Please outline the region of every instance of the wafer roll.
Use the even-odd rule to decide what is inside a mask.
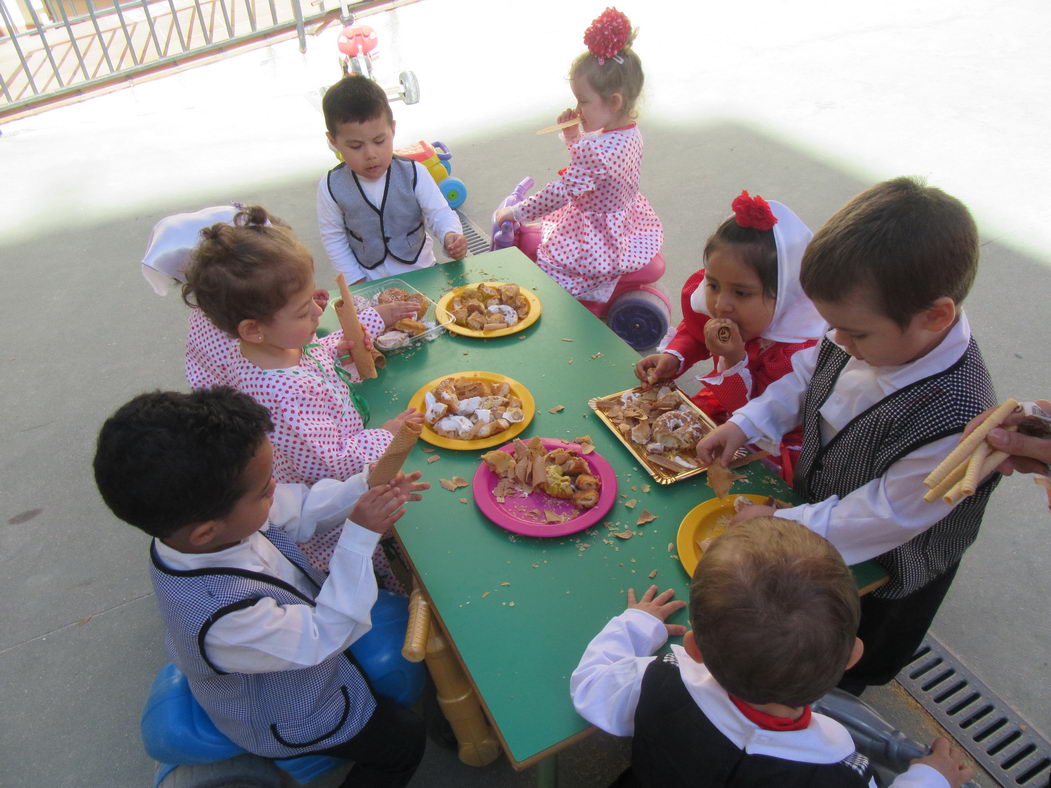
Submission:
[[[958,465],[971,455],[992,429],[1000,425],[1013,410],[1019,405],[1015,399],[1008,399],[994,410],[973,432],[960,442],[957,446],[924,480],[924,484],[931,488],[935,486]]]
[[[376,366],[372,354],[365,344],[365,333],[358,318],[354,301],[350,294],[344,275],[339,273],[337,280],[342,297],[333,304],[344,334],[345,338],[352,341],[351,356],[359,375],[363,380],[377,377]]]
[[[368,477],[368,487],[372,488],[389,482],[399,471],[418,440],[422,431],[422,424],[408,421],[404,421],[383,454],[375,463]]]
[[[991,452],[985,457],[977,474],[977,478],[979,481],[987,477],[1005,459],[1010,455],[1006,452],[997,450]],[[964,489],[964,479],[961,479],[945,494],[943,500],[947,503],[954,504],[974,493],[974,491],[969,492]]]
[[[948,493],[956,484],[962,480],[968,468],[969,460],[965,460],[959,464],[943,479],[936,485],[928,491],[924,497],[924,501],[930,503],[940,499]]]
[[[987,442],[983,441],[977,446],[968,463],[966,472],[961,483],[962,492],[966,496],[973,495],[981,478],[980,473],[983,466],[984,462],[991,452],[992,448]]]
[[[423,661],[426,654],[426,647],[430,626],[430,604],[423,594],[418,586],[412,590],[409,603],[409,618],[406,629],[406,633],[401,655],[408,661],[417,663]]]
[[[572,118],[572,119],[546,127],[536,131],[537,136],[558,131],[581,124],[581,118]]]

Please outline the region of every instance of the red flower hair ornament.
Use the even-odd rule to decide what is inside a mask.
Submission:
[[[774,215],[767,201],[757,194],[755,197],[751,197],[745,189],[739,196],[733,200],[731,207],[735,215],[737,226],[765,231],[771,230],[778,220]]]
[[[584,34],[584,42],[590,52],[602,66],[606,59],[614,59],[620,62],[624,62],[617,56],[631,41],[631,25],[626,15],[611,6],[592,22]]]

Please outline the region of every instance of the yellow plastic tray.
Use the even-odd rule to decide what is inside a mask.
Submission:
[[[525,287],[520,286],[520,291],[529,303],[529,312],[526,317],[515,324],[506,328],[491,331],[477,330],[462,326],[455,323],[447,307],[453,298],[467,288],[477,288],[481,283],[496,287],[511,283],[486,281],[469,284],[457,288],[443,295],[438,301],[435,308],[435,313],[438,320],[449,332],[473,338],[492,338],[505,336],[519,332],[530,326],[538,320],[542,311],[542,306],[539,299],[533,291]]]
[[[529,390],[522,384],[512,378],[496,373],[484,371],[465,371],[463,372],[452,372],[435,379],[422,386],[409,400],[408,407],[422,413],[426,411],[425,400],[426,392],[434,389],[444,379],[448,377],[467,378],[481,380],[490,383],[506,383],[510,386],[511,392],[521,400],[524,419],[505,430],[489,437],[475,440],[466,440],[447,438],[436,433],[425,422],[421,436],[423,440],[437,447],[458,450],[478,450],[505,443],[521,433],[529,424],[535,416],[535,401]]]

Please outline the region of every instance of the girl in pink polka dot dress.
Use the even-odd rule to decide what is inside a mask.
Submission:
[[[558,116],[559,123],[575,119],[580,123],[563,130],[561,137],[569,149],[570,163],[556,179],[519,204],[497,210],[496,224],[513,219],[523,224],[542,219],[536,263],[574,297],[584,301],[608,301],[620,277],[643,268],[661,249],[663,238],[661,222],[639,189],[643,141],[634,117],[644,78],[639,58],[630,46],[634,36],[626,16],[610,8],[590,26],[584,38],[589,50],[577,58],[570,69],[570,84],[578,105]]]
[[[342,362],[349,354],[350,342],[338,331],[319,340],[315,333],[322,310],[315,297],[313,263],[310,253],[285,226],[269,223],[266,210],[254,205],[237,214],[232,223],[219,223],[204,229],[187,268],[182,298],[194,309],[188,341],[187,377],[194,389],[219,384],[231,386],[251,396],[270,410],[275,427],[270,437],[274,450],[274,477],[277,482],[311,484],[323,478],[346,480],[380,457],[404,419],[422,419],[421,415],[407,410],[378,429],[367,429],[348,382],[360,380],[352,364]],[[325,571],[341,529],[335,529],[301,546],[312,563]],[[381,333],[385,323],[378,313],[360,301],[358,314],[369,333]]]

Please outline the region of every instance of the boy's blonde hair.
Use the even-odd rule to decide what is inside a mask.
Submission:
[[[690,615],[694,638],[712,675],[726,691],[751,704],[779,703],[795,707],[809,705],[837,685],[846,667],[854,646],[860,615],[860,603],[853,576],[836,549],[826,540],[795,521],[766,517],[735,525],[712,543],[695,570],[690,591]]]
[[[919,179],[900,177],[877,184],[851,199],[816,232],[803,255],[800,278],[802,288],[810,299],[838,303],[862,290],[878,311],[905,329],[916,315],[932,305],[940,297],[947,296],[960,305],[974,282],[979,257],[978,228],[964,203]]]
[[[313,261],[309,250],[295,238],[287,224],[257,205],[247,207],[234,216],[233,224],[219,223],[203,229],[186,271],[186,281],[182,289],[182,298],[187,305],[200,308],[217,327],[236,338],[240,322],[247,319],[267,322],[286,305],[293,294],[302,289],[313,279]]]

